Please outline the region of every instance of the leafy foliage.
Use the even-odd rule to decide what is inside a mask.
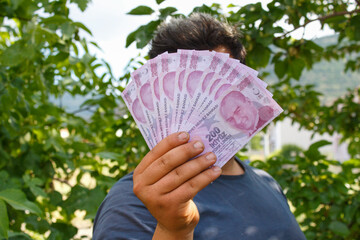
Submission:
[[[359,193],[360,185],[360,174],[359,170],[360,164],[359,160],[352,159],[347,161],[342,164],[336,161],[328,160],[325,156],[320,153],[319,148],[331,143],[324,141],[319,141],[310,146],[308,150],[299,153],[299,148],[293,148],[296,154],[292,155],[285,151],[278,153],[266,161],[256,161],[252,162],[253,166],[266,170],[276,179],[282,187],[288,199],[295,208],[294,213],[303,229],[307,239],[358,239],[360,235],[358,230],[360,226],[360,197]]]
[[[98,46],[93,42],[88,42],[85,36],[92,33],[86,26],[69,18],[69,4],[75,4],[84,12],[90,0],[0,0],[0,239],[30,239],[34,237],[54,239],[72,239],[78,232],[73,221],[83,211],[86,219],[93,219],[99,204],[115,181],[133,169],[148,150],[142,137],[119,97],[120,83],[129,81],[129,72],[141,63],[138,58],[131,59],[124,75],[119,79],[115,79],[108,63],[89,52],[89,45]],[[266,162],[255,162],[254,164],[267,170],[277,178],[287,192],[288,197],[296,208],[295,212],[309,239],[343,238],[356,239],[359,226],[358,206],[359,176],[353,169],[359,169],[360,141],[359,90],[351,92],[335,101],[331,106],[323,105],[319,99],[321,95],[310,86],[297,85],[305,68],[310,70],[319,60],[346,59],[345,71],[358,71],[359,29],[359,5],[353,1],[302,1],[274,0],[268,4],[266,9],[259,3],[242,6],[230,5],[225,10],[218,4],[197,6],[193,11],[207,12],[218,18],[226,20],[237,25],[244,35],[243,41],[248,51],[247,63],[252,67],[261,70],[264,78],[268,74],[263,70],[271,63],[278,80],[271,86],[275,97],[286,111],[281,117],[289,117],[303,127],[318,133],[340,133],[343,141],[349,142],[349,151],[354,159],[343,164],[328,160],[316,150],[324,143],[312,146],[308,151],[301,151],[292,158],[275,156]],[[156,0],[159,10],[142,5],[132,10],[128,14],[154,16],[153,20],[127,35],[126,47],[135,44],[139,48],[146,47],[160,23],[170,16],[182,16],[175,7],[161,7],[163,0]],[[337,42],[323,47],[310,40],[291,38],[290,33],[316,20],[334,30],[338,34]],[[80,109],[70,111],[62,106],[62,98],[84,99]],[[286,30],[280,24],[281,20],[287,22],[293,30]],[[333,173],[332,166],[342,169],[340,173]]]
[[[0,0],[1,19],[0,65],[0,238],[31,238],[35,236],[46,236],[51,239],[72,239],[77,231],[72,222],[80,209],[86,212],[85,218],[93,220],[97,209],[107,191],[118,178],[132,169],[147,149],[145,144],[131,117],[122,117],[125,113],[117,92],[121,90],[107,63],[99,60],[88,51],[89,42],[79,32],[92,34],[82,23],[72,21],[69,17],[69,3],[77,4],[84,11],[89,1],[49,1],[45,0],[29,1],[8,1]],[[80,109],[70,112],[60,105],[63,97],[75,97],[85,99]],[[78,115],[85,112],[91,113],[85,118]],[[98,75],[100,68],[104,74]]]
[[[133,15],[151,15],[154,11],[154,10],[147,6],[139,6],[131,10],[128,14]]]
[[[259,3],[251,4],[241,7],[230,4],[226,12],[220,4],[204,5],[194,8],[192,12],[206,12],[221,20],[225,19],[239,28],[243,35],[243,43],[247,50],[247,63],[250,67],[261,70],[271,65],[278,79],[271,87],[275,99],[280,102],[285,110],[278,120],[289,117],[303,128],[322,134],[326,132],[332,134],[336,132],[342,135],[341,141],[349,143],[349,152],[352,157],[360,158],[360,136],[357,130],[360,126],[359,113],[358,90],[350,90],[345,96],[335,100],[331,106],[322,104],[320,100],[322,93],[315,91],[313,85],[296,84],[305,69],[312,69],[314,64],[322,60],[342,59],[346,60],[345,70],[358,71],[357,57],[360,50],[358,46],[359,36],[348,29],[354,29],[359,25],[360,21],[356,21],[359,17],[360,7],[358,2],[344,0],[335,3],[326,1],[322,1],[315,3],[311,1],[297,1],[275,0],[267,4],[267,10]],[[326,26],[332,29],[338,34],[337,41],[324,47],[318,45],[314,40],[298,39],[291,38],[290,33],[301,28],[306,31],[305,26],[316,21],[320,22],[322,26]],[[157,27],[163,19],[161,15],[157,14],[156,19],[146,25],[141,26],[128,36],[126,47],[135,42],[138,49],[148,45]],[[294,29],[289,31],[282,26],[283,20]],[[266,71],[262,71],[263,78],[270,74]],[[170,16],[180,16],[171,12]],[[348,125],[342,124],[345,118]]]

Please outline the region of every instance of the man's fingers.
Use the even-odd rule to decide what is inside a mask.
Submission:
[[[177,147],[169,151],[150,164],[142,173],[142,178],[147,180],[147,184],[152,184],[158,181],[174,169],[181,165],[190,159],[200,154],[204,149],[204,145],[199,140],[194,142],[190,142]]]
[[[173,191],[167,194],[172,194],[174,199],[178,199],[179,202],[185,202],[190,200],[195,197],[196,194],[216,179],[221,175],[221,168],[215,166],[211,168],[204,171],[198,175],[192,178],[183,184]]]
[[[165,138],[158,143],[153,149],[149,151],[137,167],[134,173],[136,174],[140,174],[141,173],[154,161],[172,149],[185,143],[189,140],[189,134],[186,132],[178,132],[170,135]]]
[[[194,177],[211,166],[216,162],[216,157],[214,153],[208,153],[201,156],[186,162],[178,167],[174,169],[162,178],[156,183],[158,188],[161,189],[162,193],[167,193],[172,191],[180,186],[190,179]]]

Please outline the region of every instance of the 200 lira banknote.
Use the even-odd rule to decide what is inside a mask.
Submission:
[[[222,167],[229,160],[255,135],[283,111],[273,98],[271,93],[266,89],[267,84],[258,78],[256,71],[242,64],[238,60],[231,58],[228,54],[210,51],[184,50],[180,49],[175,53],[164,53],[150,60],[131,74],[132,80],[121,94],[130,112],[133,116],[146,142],[151,149],[164,138],[173,132],[182,131],[189,132],[191,140],[196,139],[202,140],[205,146],[204,152],[214,152],[218,159],[215,165]]]

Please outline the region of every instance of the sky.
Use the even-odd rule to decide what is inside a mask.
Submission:
[[[125,43],[127,35],[138,28],[139,26],[147,23],[155,18],[155,16],[134,16],[125,14],[132,9],[140,5],[146,5],[156,9],[171,6],[176,7],[179,13],[188,14],[196,6],[208,3],[209,5],[214,2],[221,4],[224,7],[231,3],[239,5],[245,5],[251,3],[260,2],[253,0],[244,0],[240,1],[232,0],[203,1],[197,0],[165,0],[159,7],[154,0],[92,0],[85,12],[81,12],[74,4],[71,5],[70,16],[73,20],[81,22],[92,31],[94,37],[87,36],[88,40],[95,41],[103,51],[93,50],[97,57],[102,58],[109,63],[116,78],[119,78],[122,74],[124,69],[130,58],[135,57],[139,52],[133,43],[129,48],[125,48]],[[320,31],[320,25],[315,22],[307,26],[305,38],[307,39],[332,34],[329,30]],[[291,35],[295,38],[302,36],[303,30],[299,29]],[[263,8],[266,8],[266,4],[272,1],[270,0],[261,1]]]

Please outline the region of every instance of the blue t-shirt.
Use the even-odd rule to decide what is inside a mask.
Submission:
[[[236,176],[223,175],[198,193],[193,200],[197,205],[200,215],[200,220],[194,231],[194,239],[204,239],[208,240],[215,239],[224,240],[228,239],[255,240],[301,240],[306,239],[289,208],[286,198],[277,182],[266,172],[249,166],[239,161],[246,173]],[[110,191],[98,210],[94,223],[93,240],[119,239],[152,239],[157,222],[148,211],[141,201],[133,194],[132,172],[117,182]]]

